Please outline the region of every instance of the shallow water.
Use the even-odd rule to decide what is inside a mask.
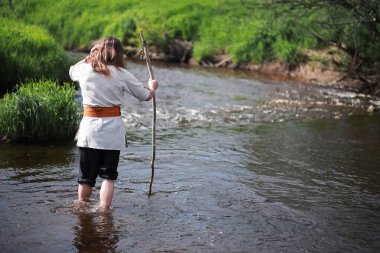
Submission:
[[[0,145],[0,252],[376,252],[380,250],[380,155],[380,117],[378,113],[369,114],[365,111],[370,104],[380,104],[376,99],[328,88],[255,80],[246,76],[215,73],[202,70],[156,67],[155,73],[161,85],[157,94],[158,112],[156,171],[153,187],[154,195],[148,198],[147,193],[150,174],[150,123],[151,105],[129,99],[123,113],[128,133],[129,147],[122,150],[113,208],[108,213],[98,209],[99,179],[91,203],[76,203],[76,180],[79,158],[75,143]],[[130,71],[142,79],[147,75],[145,66],[130,63]]]

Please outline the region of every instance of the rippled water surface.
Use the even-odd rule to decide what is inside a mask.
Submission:
[[[245,76],[172,68],[156,67],[155,72],[161,86],[157,93],[158,109],[156,172],[153,187],[154,195],[148,198],[147,193],[150,174],[151,136],[151,103],[141,103],[129,98],[123,113],[130,147],[122,150],[113,208],[108,213],[98,210],[99,179],[92,201],[84,204],[76,202],[76,180],[79,158],[75,143],[0,145],[0,252],[378,252],[380,248],[380,115],[376,112],[370,115],[366,111],[370,104],[379,105],[379,100],[328,88],[256,80]],[[147,74],[144,65],[129,64],[130,71],[143,80]]]

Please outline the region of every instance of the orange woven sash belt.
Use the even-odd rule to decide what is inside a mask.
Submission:
[[[83,116],[86,117],[114,117],[119,116],[121,115],[120,108],[121,107],[115,106],[113,107],[84,107],[84,112]]]

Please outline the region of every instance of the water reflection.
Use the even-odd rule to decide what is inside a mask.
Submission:
[[[117,246],[119,239],[119,232],[115,225],[112,211],[100,211],[102,210],[93,211],[82,207],[82,209],[77,213],[78,221],[77,225],[74,228],[74,237],[73,244],[79,252],[84,253],[89,253],[96,252],[100,253],[107,252],[120,252],[117,250]]]
[[[29,183],[35,183],[56,181],[71,180],[77,176],[72,173],[72,167],[77,167],[74,162],[77,158],[77,148],[70,143],[63,143],[45,144],[41,143],[29,144],[23,144],[19,143],[11,144],[6,144],[0,143],[0,181],[6,182],[11,184],[20,182]]]
[[[76,150],[73,149],[73,143],[61,143],[57,142],[51,144],[41,143],[21,144],[23,143],[7,144],[0,143],[0,168],[21,168],[19,169],[31,168],[31,169],[44,167],[45,166],[51,167],[56,166],[64,166],[69,164],[73,162],[74,158],[73,154]]]

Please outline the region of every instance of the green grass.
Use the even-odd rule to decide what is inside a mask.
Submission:
[[[12,90],[15,85],[24,81],[28,78],[34,78],[38,79],[42,77],[63,79],[67,73],[68,65],[66,62],[64,51],[51,35],[49,35],[43,28],[33,25],[26,25],[17,20],[5,18],[0,16],[0,60],[1,64],[0,73],[0,94],[8,90]]]
[[[206,59],[220,53],[229,54],[235,62],[264,62],[278,59],[295,63],[303,60],[301,51],[306,47],[317,43],[303,32],[300,37],[301,27],[294,25],[294,19],[273,18],[273,11],[258,8],[252,9],[246,7],[240,1],[232,0],[112,0],[62,0],[58,1],[42,0],[23,0],[14,2],[15,15],[27,22],[39,25],[47,29],[65,49],[82,48],[89,47],[91,42],[109,35],[114,35],[120,38],[126,46],[138,46],[140,42],[138,30],[142,29],[148,42],[155,45],[161,51],[167,50],[168,44],[175,39],[193,41],[193,56],[198,60]],[[309,24],[313,17],[303,17],[301,21],[305,24]],[[255,4],[258,0],[249,0],[250,4]]]
[[[343,8],[343,1],[315,1],[309,0],[301,1],[239,0],[106,0],[18,0],[0,4],[0,15],[11,16],[29,24],[37,25],[47,30],[64,49],[88,49],[94,41],[112,35],[119,37],[125,46],[137,48],[141,44],[138,31],[143,29],[145,38],[160,52],[168,52],[173,40],[192,41],[191,55],[198,61],[212,59],[216,55],[230,55],[235,64],[246,63],[261,63],[280,61],[295,66],[308,60],[305,49],[323,49],[330,46],[327,41],[332,41],[338,45],[357,51],[357,55],[365,59],[370,70],[380,66],[379,39],[379,23],[370,24],[365,20],[372,15],[379,15],[379,10],[375,9],[358,19],[351,10]],[[357,0],[351,1],[358,13],[368,4]],[[315,8],[300,8],[302,2]],[[320,35],[323,39],[317,39],[312,33]],[[273,3],[268,8],[261,5]]]
[[[5,141],[42,141],[63,139],[73,137],[77,129],[80,115],[78,114],[79,104],[74,100],[75,92],[73,85],[67,83],[60,85],[56,82],[49,80],[44,81],[30,81],[20,86],[17,92],[6,94],[0,101],[0,137]]]

